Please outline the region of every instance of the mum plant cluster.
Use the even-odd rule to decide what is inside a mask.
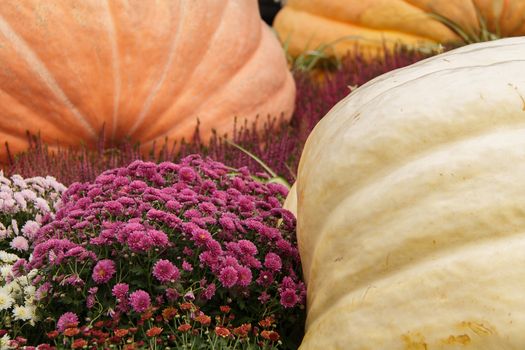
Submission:
[[[246,168],[234,169],[217,162],[192,154],[177,164],[135,161],[127,166],[105,171],[92,182],[74,183],[65,192],[62,185],[53,182],[53,192],[43,192],[34,196],[32,204],[20,210],[24,216],[16,216],[16,212],[3,214],[11,223],[3,238],[1,311],[6,315],[2,328],[2,348],[83,348],[104,349],[110,346],[127,349],[150,348],[237,349],[297,347],[304,322],[305,286],[302,280],[299,256],[296,246],[294,215],[280,206],[288,191],[283,185],[268,182],[265,174],[251,174]],[[15,193],[9,182],[24,183],[21,177],[12,177],[2,188],[2,198],[13,192],[14,201],[22,202],[20,192],[30,196],[26,188]],[[25,299],[26,313],[20,312],[17,299]],[[15,242],[19,236],[27,241],[23,246]],[[17,226],[21,226],[22,235],[14,236]]]

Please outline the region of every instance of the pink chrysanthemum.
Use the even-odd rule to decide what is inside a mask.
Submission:
[[[230,266],[225,266],[227,267],[222,268],[219,275],[219,279],[223,286],[228,288],[232,287],[236,284],[238,279],[238,275],[237,271],[234,267]]]
[[[125,283],[117,283],[112,289],[112,294],[118,299],[119,299],[123,300],[126,296],[129,290],[129,285]]]
[[[63,314],[62,314],[57,323],[57,329],[59,332],[63,332],[66,328],[76,327],[77,326],[79,321],[78,317],[75,313],[71,312],[67,312]]]
[[[202,229],[195,229],[192,234],[192,238],[198,246],[202,246],[206,244],[208,241],[212,239],[212,237],[210,233],[206,230]]]
[[[28,241],[25,237],[21,236],[17,236],[11,241],[10,246],[14,249],[18,250],[19,251],[26,251],[29,249],[29,245]]]
[[[152,238],[143,231],[132,231],[127,238],[127,243],[131,250],[136,252],[147,251],[154,243]]]
[[[129,300],[132,307],[135,312],[140,313],[144,312],[145,311],[149,308],[151,301],[150,296],[146,291],[140,290],[138,290],[130,294]]]
[[[193,268],[192,264],[184,260],[182,264],[182,269],[185,271],[190,272],[194,269]]]
[[[238,245],[240,249],[240,251],[244,254],[253,256],[253,255],[257,254],[258,250],[254,243],[248,240],[243,239],[238,241]]]
[[[158,230],[148,230],[147,233],[148,235],[156,246],[163,247],[167,247],[169,244],[169,239],[167,235],[163,232]]]
[[[282,263],[281,258],[276,254],[271,252],[267,254],[266,253],[264,264],[264,266],[270,270],[275,271],[280,271],[282,267]]]
[[[238,283],[240,286],[247,287],[251,283],[252,279],[252,273],[250,269],[246,267],[242,266],[237,267],[238,277]]]
[[[286,308],[290,308],[295,306],[299,300],[298,296],[296,295],[295,290],[286,288],[280,294],[280,302],[282,306]]]
[[[115,264],[112,260],[108,259],[98,261],[93,270],[92,277],[94,281],[98,284],[106,283],[112,278],[116,271]]]
[[[180,273],[177,267],[168,260],[162,259],[156,262],[153,268],[153,272],[152,273],[155,278],[161,282],[165,282],[174,281],[180,277]]]
[[[202,295],[206,300],[208,300],[212,299],[216,292],[216,285],[213,283],[212,283],[207,286],[206,287]]]

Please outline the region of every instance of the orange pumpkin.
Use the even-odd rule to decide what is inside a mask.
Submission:
[[[356,49],[356,43],[366,57],[373,57],[382,52],[384,47],[391,48],[400,43],[408,46],[432,49],[438,47],[440,43],[458,43],[464,41],[482,39],[484,30],[496,36],[517,36],[525,34],[525,1],[521,0],[288,0],[286,5],[278,14],[273,25],[283,41],[287,41],[290,54],[295,56],[305,51],[318,48],[322,45],[335,43],[328,49],[338,57]],[[459,35],[459,28],[468,38]]]
[[[202,138],[209,136],[213,128],[222,133],[232,129],[234,116],[255,120],[256,115],[291,115],[295,96],[295,87],[279,42],[269,27],[261,21],[256,0],[204,0],[192,1],[170,0],[121,0],[99,1],[57,0],[49,1],[26,0],[22,1],[0,1],[0,140],[2,147],[6,140],[12,153],[19,152],[27,146],[26,131],[41,133],[43,141],[54,144],[58,139],[61,145],[94,145],[103,126],[108,140],[117,141],[127,137],[149,145],[155,140],[172,139],[191,136],[199,118]],[[0,159],[5,161],[5,152],[2,148]]]

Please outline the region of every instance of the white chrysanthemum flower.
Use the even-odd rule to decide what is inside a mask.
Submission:
[[[6,310],[10,308],[14,302],[14,300],[10,292],[4,288],[0,288],[0,310]]]
[[[29,189],[25,189],[19,192],[24,196],[25,199],[30,201],[34,201],[37,197],[36,193]]]
[[[15,320],[27,321],[31,319],[32,319],[32,315],[35,313],[30,309],[32,308],[25,306],[27,305],[15,305],[12,312],[13,316],[14,316]]]
[[[12,276],[12,265],[4,264],[0,266],[0,274],[3,280],[5,281],[8,277],[8,276]]]
[[[23,177],[17,174],[11,176],[11,180],[12,180],[14,185],[19,187],[23,189],[28,187],[26,186],[28,186],[26,182]]]
[[[50,212],[50,210],[48,202],[44,199],[40,197],[37,197],[34,202],[36,207],[41,211],[45,213]]]
[[[37,232],[41,226],[38,222],[32,220],[28,220],[24,225],[22,229],[22,232],[24,236],[31,240],[35,238]]]
[[[2,288],[4,288],[11,293],[12,296],[16,296],[20,294],[22,291],[21,287],[18,281],[18,279],[16,279],[7,284]]]
[[[4,199],[3,202],[2,209],[7,212],[12,213],[16,212],[17,210],[16,201],[12,198],[6,198],[8,199]]]
[[[17,284],[19,284],[21,286],[25,286],[30,285],[30,281],[26,275],[22,275],[24,276],[19,276],[16,280]]]
[[[12,197],[13,190],[12,189],[10,186],[3,184],[1,185],[0,186],[0,198],[5,199]]]
[[[11,181],[7,178],[4,176],[3,170],[0,170],[0,184],[10,185],[11,183]]]
[[[27,275],[28,280],[33,280],[34,276],[35,278],[38,273],[38,270],[36,269],[32,269]]]
[[[9,344],[11,340],[10,336],[7,334],[4,335],[4,336],[0,338],[0,350],[7,350],[11,349],[10,345]]]
[[[13,198],[14,198],[18,205],[21,210],[26,210],[27,208],[27,203],[24,197],[21,192],[17,192],[13,194]]]
[[[32,285],[29,285],[24,287],[24,296],[25,294],[26,298],[33,297],[35,297],[34,296],[36,292],[36,287]]]
[[[37,194],[41,195],[45,193],[45,186],[41,186],[38,184],[33,184],[31,187],[31,189],[37,192]]]
[[[0,251],[0,261],[6,263],[13,263],[20,259],[19,258],[16,254],[9,253],[5,251],[1,250],[3,251]]]

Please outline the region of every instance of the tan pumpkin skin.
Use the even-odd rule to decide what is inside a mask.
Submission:
[[[0,143],[8,142],[13,154],[26,148],[26,129],[41,133],[44,141],[53,143],[57,140],[63,145],[78,145],[82,142],[93,145],[103,125],[108,139],[118,141],[126,137],[143,142],[147,147],[155,139],[191,137],[199,118],[201,134],[205,140],[214,127],[220,134],[232,130],[234,116],[253,121],[258,113],[264,120],[268,114],[290,116],[294,106],[295,87],[279,42],[269,28],[261,21],[256,0],[201,0],[197,1],[165,0],[148,1],[100,0],[87,1],[71,0],[42,1],[38,0],[0,1]],[[2,149],[0,158],[5,160],[5,153]]]
[[[374,57],[383,53],[383,47],[391,48],[400,43],[413,47],[436,48],[439,43],[458,42],[462,39],[441,22],[429,15],[429,13],[437,13],[460,25],[468,33],[478,33],[480,25],[477,18],[477,9],[486,20],[489,30],[502,36],[517,36],[525,34],[525,2],[520,0],[289,0],[286,5],[278,14],[273,25],[282,40],[287,41],[291,55],[297,55],[308,49],[315,49],[321,45],[336,42],[327,52],[341,56],[356,49],[356,43],[365,57]]]
[[[308,291],[306,334],[300,349],[388,350],[425,349],[522,350],[525,346],[525,210],[525,38],[513,38],[467,46],[383,75],[357,89],[333,108],[314,129],[307,141],[300,162],[297,181],[286,202],[286,207],[297,215],[298,242]]]

